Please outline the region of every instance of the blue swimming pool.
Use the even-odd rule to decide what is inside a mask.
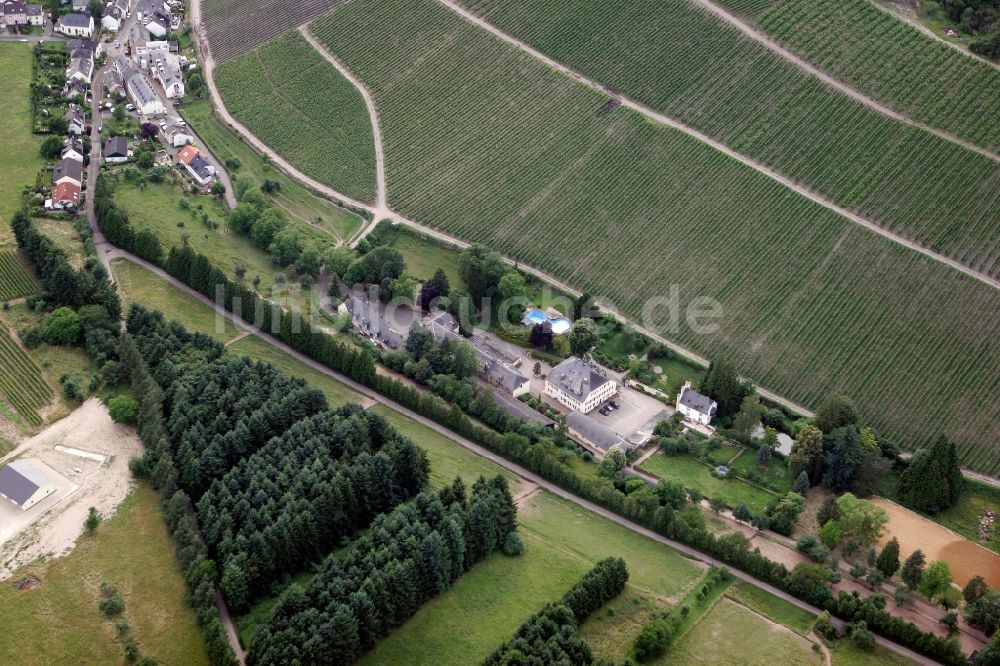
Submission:
[[[551,317],[541,310],[537,308],[531,308],[526,313],[522,322],[527,326],[531,326],[544,323],[548,321],[552,328],[552,332],[557,335],[568,332],[572,326],[570,320],[565,317]]]

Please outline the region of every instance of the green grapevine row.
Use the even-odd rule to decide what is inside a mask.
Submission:
[[[36,280],[14,252],[0,251],[0,302],[28,295],[36,291],[38,287]]]
[[[365,201],[374,201],[376,185],[376,163],[373,131],[363,98],[358,90],[329,63],[297,32],[290,32],[218,68],[215,74],[220,92],[229,111],[258,137],[307,174],[354,198]]]
[[[10,336],[5,329],[0,328],[0,392],[28,422],[34,425],[40,425],[42,421],[37,411],[52,400],[52,391],[41,376],[41,371],[30,357]]]

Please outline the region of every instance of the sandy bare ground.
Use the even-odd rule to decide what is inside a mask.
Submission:
[[[141,453],[141,443],[133,429],[112,422],[106,407],[93,397],[71,414],[20,445],[0,462],[8,462],[16,458],[29,458],[50,473],[56,482],[58,491],[27,511],[22,511],[8,502],[0,502],[0,581],[22,566],[44,555],[60,556],[70,551],[83,530],[83,524],[92,505],[105,518],[112,514],[129,492],[132,477],[127,465],[131,458]]]
[[[894,536],[899,540],[901,560],[919,548],[923,551],[928,561],[943,560],[949,562],[953,580],[963,587],[974,575],[982,575],[992,588],[1000,587],[1000,556],[957,534],[893,502],[880,498],[871,500],[886,511],[890,519],[886,533],[878,542],[881,547]]]

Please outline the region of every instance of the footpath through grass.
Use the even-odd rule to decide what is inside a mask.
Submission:
[[[140,483],[112,517],[100,525],[93,536],[81,536],[72,552],[61,558],[29,564],[0,586],[0,606],[3,610],[4,629],[0,634],[0,664],[124,664],[123,645],[115,640],[114,622],[107,620],[98,608],[102,580],[115,586],[125,604],[123,620],[127,621],[143,655],[154,658],[158,663],[196,666],[209,663],[193,611],[185,603],[187,591],[157,502],[157,495],[148,485]],[[33,574],[41,583],[33,590],[18,590],[11,582]]]

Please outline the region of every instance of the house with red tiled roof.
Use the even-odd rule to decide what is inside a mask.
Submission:
[[[190,165],[193,160],[200,155],[200,151],[193,145],[185,145],[178,153],[178,158],[184,165]]]
[[[46,207],[56,209],[75,208],[79,205],[81,197],[81,189],[79,185],[70,181],[65,181],[55,185],[52,191],[52,196]]]

